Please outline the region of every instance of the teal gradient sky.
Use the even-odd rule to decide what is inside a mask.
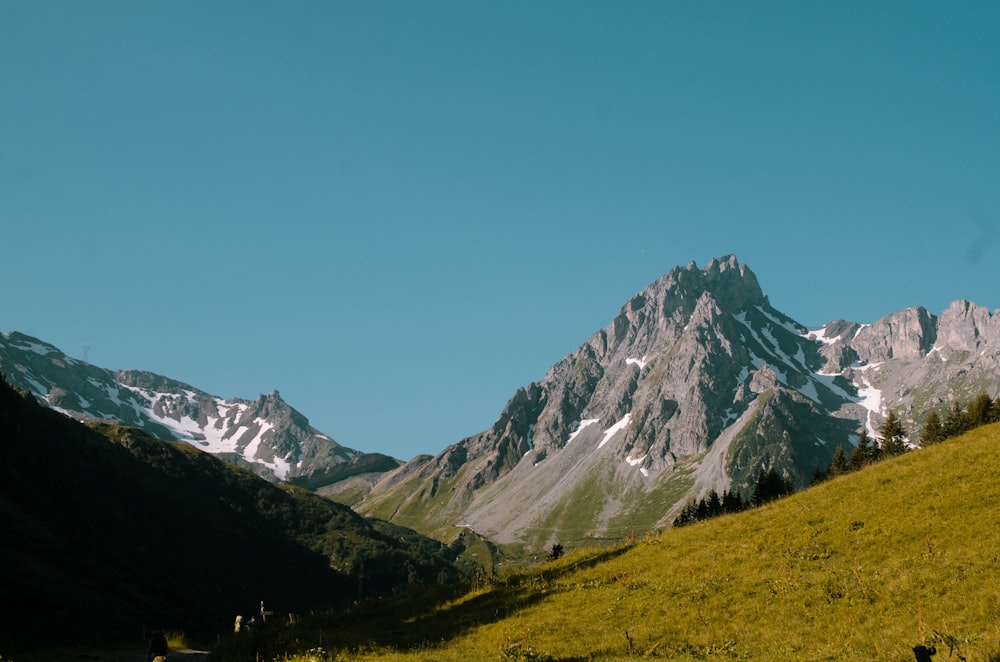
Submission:
[[[148,369],[222,396],[252,398],[276,388],[317,427],[349,447],[407,458],[488,428],[517,387],[542,378],[549,367],[610,321],[624,301],[674,266],[734,253],[755,272],[775,307],[810,327],[838,318],[867,322],[912,305],[940,314],[954,298],[1000,308],[1000,2],[420,2],[0,1],[0,330],[29,333],[102,367]]]

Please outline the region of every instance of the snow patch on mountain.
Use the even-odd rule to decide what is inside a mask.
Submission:
[[[627,455],[625,462],[634,467],[639,465],[646,459],[647,455],[642,456],[637,458],[632,458],[631,455]]]
[[[638,467],[641,474],[645,477],[649,477],[649,471],[644,467],[639,466],[644,462],[648,455],[649,454],[636,458],[634,458],[629,455],[626,457],[625,461],[629,466],[634,467]]]
[[[858,398],[844,389],[836,383],[835,378],[841,375],[838,373],[828,373],[820,371],[812,373],[811,378],[823,384],[828,389],[843,399],[848,402],[856,402]]]
[[[285,480],[293,465],[285,458],[275,456],[270,462],[258,457],[258,451],[267,433],[275,427],[265,419],[258,417],[246,422],[243,415],[250,408],[247,404],[212,398],[218,416],[206,415],[204,424],[181,412],[186,402],[194,401],[198,395],[192,391],[185,391],[180,394],[161,392],[125,385],[145,407],[141,407],[133,400],[129,403],[144,415],[168,428],[176,438],[211,454],[238,454],[248,462],[260,464],[271,470],[278,479]],[[161,405],[162,415],[158,411],[157,404]],[[252,432],[250,439],[245,437]]]
[[[632,414],[631,412],[624,415],[624,417],[618,421],[604,432],[604,436],[598,446],[598,449],[602,447],[613,437],[620,431],[626,427],[631,420]]]
[[[867,410],[865,422],[865,426],[871,436],[875,436],[876,430],[872,416],[874,414],[881,415],[881,408],[882,392],[871,384],[865,373],[869,370],[875,368],[876,370],[881,363],[874,363],[867,365],[857,367],[858,376],[861,382],[858,386],[859,404]]]
[[[831,345],[835,343],[840,339],[840,335],[834,336],[830,336],[826,333],[829,325],[819,329],[813,330],[808,330],[800,335],[805,338],[811,338],[824,344]]]
[[[566,442],[566,446],[583,431],[586,427],[595,423],[599,422],[599,419],[585,419],[580,421],[578,426],[576,430],[572,432]]]
[[[786,321],[781,320],[770,313],[760,305],[754,306],[760,313],[774,324],[783,328],[795,335],[800,335],[800,328]]]

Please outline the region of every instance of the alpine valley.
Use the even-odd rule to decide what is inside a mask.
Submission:
[[[537,550],[554,542],[623,538],[669,525],[683,506],[714,491],[750,493],[759,473],[773,468],[798,488],[808,485],[816,469],[827,467],[838,446],[850,451],[864,426],[873,438],[890,410],[898,415],[914,446],[927,415],[971,400],[982,391],[995,398],[1000,390],[1000,314],[960,299],[937,316],[920,307],[894,312],[871,324],[837,320],[811,331],[772,306],[752,271],[731,255],[705,264],[675,268],[627,301],[610,323],[549,370],[542,380],[516,390],[490,429],[454,443],[434,456],[419,456],[407,462],[347,449],[313,427],[274,392],[254,401],[224,400],[168,378],[146,372],[106,370],[72,358],[43,341],[13,332],[0,336],[0,368],[12,385],[30,391],[40,402],[74,417],[112,419],[139,427],[159,438],[181,440],[274,480],[297,483],[353,507],[359,513],[408,527],[448,542],[466,527],[497,543]]]

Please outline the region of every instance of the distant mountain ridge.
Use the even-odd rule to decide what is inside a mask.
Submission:
[[[366,454],[343,446],[310,425],[308,419],[285,402],[276,390],[253,401],[235,398],[227,400],[211,395],[192,386],[151,372],[131,370],[110,371],[70,357],[53,345],[17,332],[0,334],[0,369],[12,385],[29,391],[44,404],[75,418],[112,420],[138,427],[160,439],[185,441],[198,448],[269,478],[309,486],[372,471],[385,471],[399,466],[400,462],[380,454]]]
[[[713,491],[748,491],[760,471],[774,468],[799,487],[807,484],[817,467],[826,467],[838,445],[850,450],[863,424],[873,433],[891,408],[914,433],[930,409],[985,391],[995,396],[1000,385],[1000,315],[960,300],[938,317],[920,308],[907,309],[866,325],[838,320],[812,332],[772,306],[752,272],[732,255],[711,261],[701,270],[694,263],[673,269],[625,303],[611,323],[550,369],[542,380],[517,390],[491,429],[455,443],[434,457],[419,457],[385,476],[353,504],[361,512],[389,519],[446,538],[456,525],[468,527],[499,542],[541,545],[560,539],[622,536],[669,524],[680,507]]]
[[[344,448],[313,428],[275,392],[254,401],[223,400],[158,375],[131,371],[114,373],[68,358],[49,344],[12,332],[0,337],[0,371],[48,405],[69,413],[126,421],[162,437],[180,439],[265,475],[309,487],[371,515],[447,540],[466,527],[497,542],[532,546],[596,537],[619,538],[669,524],[683,506],[712,492],[749,491],[759,473],[773,468],[798,487],[808,484],[816,468],[826,468],[838,446],[850,451],[862,426],[873,436],[890,409],[898,414],[914,442],[926,414],[985,392],[994,398],[1000,390],[1000,313],[959,299],[938,316],[918,307],[892,313],[871,324],[837,320],[811,331],[774,307],[749,268],[732,255],[675,268],[628,300],[609,323],[550,369],[542,380],[517,389],[489,429],[452,444],[434,456],[419,456],[405,463]]]

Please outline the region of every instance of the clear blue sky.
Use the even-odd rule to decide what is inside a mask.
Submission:
[[[732,253],[754,270],[774,306],[810,327],[838,318],[867,322],[914,304],[939,313],[958,297],[1000,308],[1000,2],[639,2],[531,1],[179,2],[0,0],[0,331],[21,330],[104,367],[154,370],[223,397],[252,398],[276,388],[317,427],[349,447],[408,459],[489,427],[515,388],[531,382],[607,323],[629,297],[673,267]]]

